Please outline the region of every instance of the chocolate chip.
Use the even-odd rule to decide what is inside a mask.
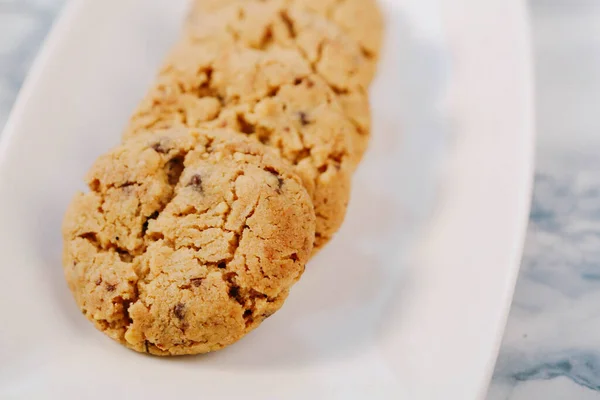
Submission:
[[[145,235],[146,231],[147,233],[148,225],[148,220],[147,220],[143,223],[142,230],[142,235]]]
[[[196,174],[197,175],[193,175],[189,182],[187,186],[191,187],[197,191],[202,192],[202,180],[200,175]]]
[[[162,154],[166,154],[170,150],[169,148],[164,142],[160,141],[154,144],[150,147],[158,153]]]
[[[221,269],[225,269],[226,267],[226,263],[224,262],[222,262],[218,264],[218,268]]]
[[[297,253],[292,253],[290,257],[291,260],[296,262],[297,260],[298,262],[298,257]]]
[[[175,317],[181,320],[185,318],[185,305],[182,303],[177,303],[173,309],[173,314],[174,312]]]
[[[301,124],[304,126],[308,125],[311,122],[307,119],[307,115],[306,113],[301,111],[302,112],[298,112],[299,119]]]
[[[228,295],[241,305],[244,305],[245,301],[240,292],[240,287],[236,285],[232,285],[229,290]]]
[[[133,257],[127,250],[119,248],[117,248],[116,251],[119,256],[121,261],[124,262],[129,263],[133,261]]]
[[[239,295],[239,289],[241,289],[237,286],[232,286],[229,291],[229,295],[230,297],[237,298]]]
[[[165,168],[167,175],[169,184],[173,185],[177,184],[182,173],[184,168],[184,162],[183,157],[176,157],[168,161]]]
[[[95,282],[95,283],[98,287],[102,282],[102,278],[100,278],[102,277],[98,278]]]
[[[192,278],[190,281],[193,286],[197,287],[201,286],[203,279],[204,278]]]
[[[107,282],[106,286],[106,290],[109,292],[112,292],[116,290],[116,285],[112,284],[108,284]]]

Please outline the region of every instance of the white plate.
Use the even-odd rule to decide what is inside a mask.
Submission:
[[[355,178],[353,197],[345,226],[330,246],[309,263],[304,279],[295,287],[285,307],[246,338],[227,349],[207,356],[170,359],[151,358],[126,350],[99,333],[80,315],[62,278],[60,226],[63,212],[74,191],[83,188],[82,177],[94,158],[118,142],[121,128],[150,81],[165,51],[175,39],[185,7],[185,0],[72,0],[55,27],[24,88],[1,140],[0,156],[0,274],[4,283],[0,291],[0,398],[169,398],[174,394],[195,398],[306,399],[310,398],[474,399],[483,395],[492,369],[519,265],[531,187],[533,135],[528,29],[521,0],[388,0],[384,2],[388,33],[384,56],[372,92],[375,126],[371,148]]]

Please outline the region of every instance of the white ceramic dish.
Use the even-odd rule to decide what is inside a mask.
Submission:
[[[371,148],[354,180],[354,193],[346,223],[334,241],[308,265],[304,278],[294,289],[285,307],[249,336],[228,349],[207,356],[170,359],[151,358],[124,349],[97,332],[78,311],[62,278],[60,224],[65,207],[76,189],[83,189],[82,177],[94,158],[117,143],[126,119],[151,80],[162,57],[176,37],[185,8],[185,0],[72,0],[56,25],[28,79],[2,137],[0,154],[0,272],[4,283],[0,292],[0,398],[39,399],[167,398],[176,395],[198,398],[303,399],[475,399],[483,396],[494,363],[517,273],[529,202],[533,152],[531,73],[527,23],[521,0],[384,0],[388,31],[385,52],[372,93],[375,126]]]

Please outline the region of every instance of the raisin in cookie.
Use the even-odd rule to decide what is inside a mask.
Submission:
[[[125,143],[97,160],[88,175],[89,192],[77,195],[68,209],[63,225],[65,277],[79,306],[88,319],[109,336],[134,350],[159,355],[197,354],[217,350],[238,340],[281,307],[291,287],[300,277],[311,252],[314,238],[315,215],[311,202],[299,179],[287,165],[262,145],[226,131],[172,131],[139,136]]]
[[[285,0],[286,5],[315,13],[334,23],[359,44],[364,52],[370,56],[378,57],[381,49],[384,27],[382,15],[375,0]],[[241,3],[260,0],[195,0],[189,15],[188,23],[194,24],[198,19],[202,19],[204,14],[210,13],[235,3]]]
[[[315,249],[320,249],[342,225],[349,199],[351,175],[367,144],[368,136],[345,115],[335,94],[321,78],[313,73],[295,50],[276,48],[265,51],[243,48],[234,48],[222,52],[212,60],[203,45],[193,42],[181,43],[172,53],[156,84],[134,115],[125,137],[131,137],[148,129],[178,125],[193,127],[230,128],[276,149],[280,155],[293,164],[313,199],[317,216],[317,228]]]
[[[340,92],[357,91],[365,91],[373,78],[376,68],[376,58],[364,51],[358,43],[332,22],[314,13],[295,7],[288,7],[283,0],[272,0],[267,2],[253,1],[243,1],[230,4],[209,13],[198,13],[186,26],[186,34],[192,39],[212,46],[219,47],[235,43],[258,49],[267,49],[274,45],[295,48],[299,50],[315,72],[322,76],[333,89]]]

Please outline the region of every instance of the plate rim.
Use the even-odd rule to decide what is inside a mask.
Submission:
[[[516,285],[520,270],[527,232],[534,188],[536,151],[535,82],[534,58],[530,12],[525,0],[498,0],[486,2],[481,2],[477,0],[439,0],[443,13],[458,15],[462,10],[468,10],[472,13],[470,22],[483,14],[487,14],[497,8],[506,7],[506,14],[512,16],[513,30],[505,32],[505,36],[509,36],[515,40],[514,45],[515,50],[513,59],[516,63],[523,85],[518,87],[520,95],[518,98],[522,112],[522,132],[525,136],[522,141],[523,147],[519,161],[521,168],[516,192],[518,203],[515,217],[518,227],[511,240],[511,246],[515,251],[510,255],[511,261],[503,285],[502,307],[499,311],[492,348],[483,372],[484,378],[478,385],[477,396],[482,399],[486,398],[493,375],[509,315]],[[475,33],[466,29],[468,35],[460,34],[460,40],[466,42],[475,47],[482,44],[477,42],[479,39]],[[489,6],[489,10],[484,9]]]

